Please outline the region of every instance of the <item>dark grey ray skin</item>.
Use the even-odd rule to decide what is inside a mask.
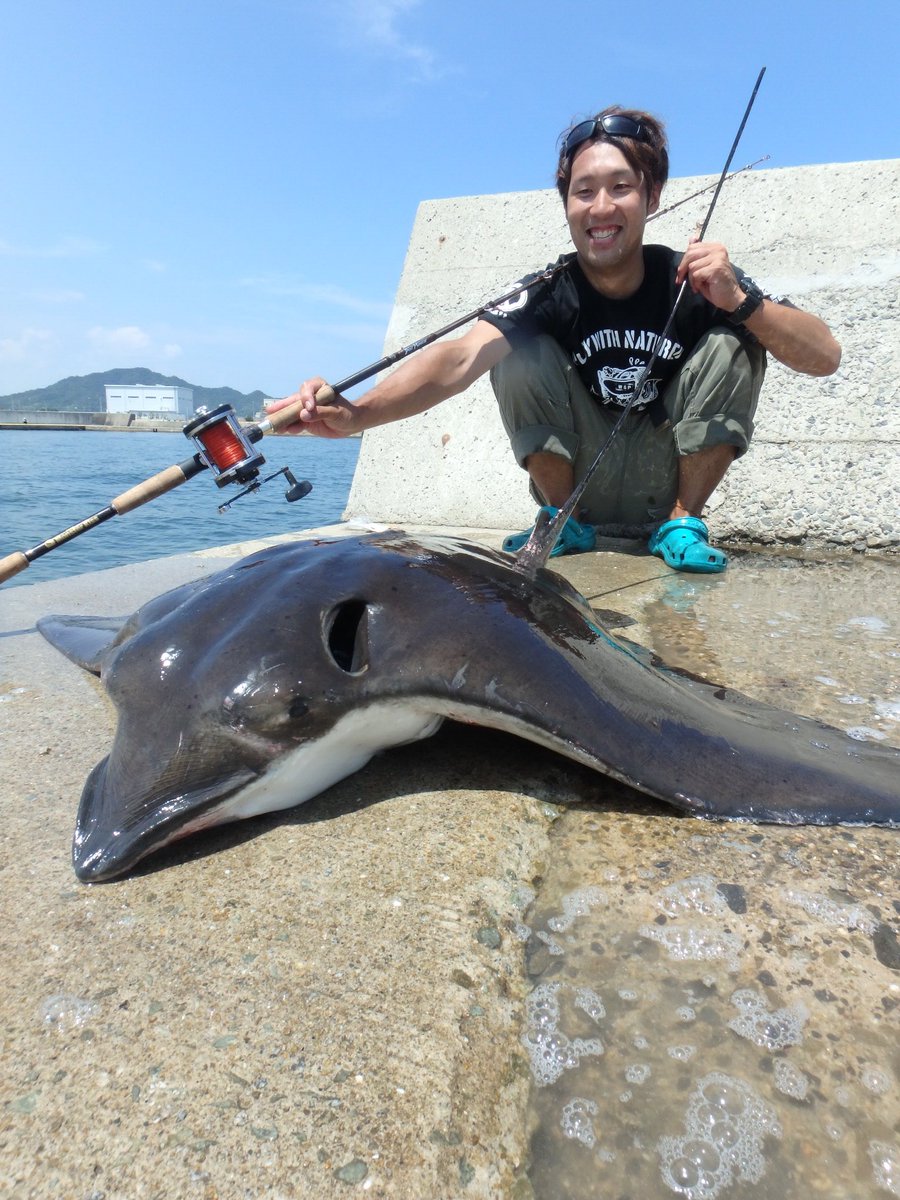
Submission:
[[[119,712],[112,753],[88,777],[80,803],[73,847],[75,873],[86,882],[115,877],[176,836],[232,818],[218,810],[292,751],[322,740],[344,716],[387,701],[518,733],[694,815],[785,823],[900,823],[900,750],[854,740],[836,729],[757,702],[668,668],[648,652],[605,632],[585,601],[560,576],[543,568],[524,574],[512,558],[454,538],[424,539],[391,533],[284,545],[263,551],[216,575],[174,590],[148,603],[124,623],[92,618],[48,618],[39,624],[46,637],[83,665],[99,672]],[[297,802],[313,795],[297,771]],[[388,730],[381,745],[396,743]]]

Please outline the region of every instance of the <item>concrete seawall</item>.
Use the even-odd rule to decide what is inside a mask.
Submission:
[[[15,430],[80,430],[126,432],[182,432],[185,418],[170,420],[135,418],[128,412],[119,413],[42,410],[0,411],[0,429]]]
[[[42,410],[0,410],[0,426],[16,428],[20,426],[66,428],[105,427],[127,427],[129,413],[111,413],[101,412]]]
[[[721,193],[708,237],[726,243],[733,259],[772,292],[785,294],[829,323],[844,349],[839,373],[823,381],[796,375],[772,360],[757,415],[757,429],[751,452],[735,466],[709,503],[715,537],[724,541],[787,542],[839,548],[900,550],[900,482],[896,469],[900,440],[898,298],[900,271],[900,159],[746,172],[729,181]],[[422,416],[366,433],[346,515],[387,521],[497,528],[520,527],[534,519],[525,475],[513,461],[488,381],[484,378],[464,394]],[[408,344],[503,292],[520,276],[542,266],[570,248],[562,207],[553,190],[422,202],[417,215],[385,345],[386,353]],[[652,222],[647,239],[683,247],[709,205],[709,193]],[[715,181],[713,176],[673,179],[663,195],[663,208]],[[843,217],[847,196],[853,196],[857,218],[850,224]]]

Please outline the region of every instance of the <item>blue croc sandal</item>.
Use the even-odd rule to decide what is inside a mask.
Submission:
[[[594,549],[596,541],[596,532],[594,526],[586,524],[580,524],[570,517],[567,521],[549,557],[556,557],[560,555],[586,552]],[[527,543],[534,529],[534,525],[524,532],[510,535],[503,540],[502,549],[508,553],[516,553]],[[542,510],[552,518],[558,514],[559,509],[551,506],[543,506]]]
[[[695,517],[686,517],[667,521],[661,525],[651,537],[648,544],[650,553],[659,556],[671,567],[676,570],[699,573],[718,573],[724,571],[727,565],[727,557],[722,551],[709,545],[707,525],[700,519]]]

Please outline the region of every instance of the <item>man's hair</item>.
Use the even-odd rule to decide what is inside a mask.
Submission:
[[[565,141],[568,135],[581,121],[576,121],[561,134],[559,140],[560,149],[556,177],[557,189],[566,204],[572,171],[572,161],[576,153],[586,145],[605,142],[618,148],[646,187],[648,199],[657,184],[661,191],[667,180],[669,166],[666,135],[661,121],[648,113],[612,105],[595,114],[593,119],[598,121],[604,117],[613,114],[625,116],[642,123],[649,141],[608,134],[600,126],[593,136],[575,147],[572,153],[565,153]]]

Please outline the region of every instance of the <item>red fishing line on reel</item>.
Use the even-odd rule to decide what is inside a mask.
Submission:
[[[254,450],[231,405],[223,404],[208,412],[202,410],[182,428],[185,436],[194,441],[198,448],[201,459],[213,473],[216,484],[220,488],[234,482],[245,484],[256,478],[266,459]]]

